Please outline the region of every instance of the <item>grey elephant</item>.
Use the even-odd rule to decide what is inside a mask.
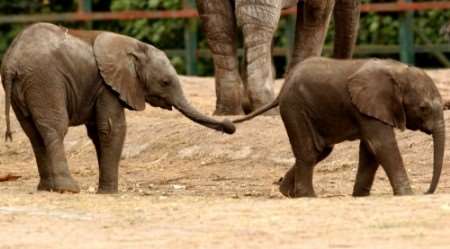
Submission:
[[[376,171],[380,163],[389,179],[394,195],[404,195],[413,194],[403,163],[395,137],[394,128],[415,130],[419,130],[432,135],[434,146],[433,174],[428,193],[434,193],[441,174],[445,145],[445,126],[443,116],[443,106],[440,93],[432,80],[423,70],[394,61],[373,59],[365,60],[339,60],[320,58],[310,58],[296,66],[287,77],[286,82],[277,98],[271,103],[244,117],[232,121],[236,123],[243,122],[279,105],[280,113],[289,138],[296,161],[294,165],[280,181],[280,190],[283,195],[292,197],[315,196],[312,180],[314,166],[330,154],[334,145],[346,140],[360,140],[359,163],[353,192],[354,196],[369,196]]]
[[[359,20],[360,0],[308,0],[304,1],[294,0],[196,0],[206,38],[213,57],[215,73],[216,91],[216,107],[215,114],[222,115],[232,115],[241,114],[243,110],[242,106],[245,102],[247,110],[253,110],[272,101],[274,97],[273,84],[274,73],[272,66],[271,48],[273,35],[276,30],[282,9],[297,6],[297,16],[294,45],[290,67],[310,56],[320,56],[331,15],[334,12],[335,28],[334,58],[351,58],[355,42]],[[237,27],[242,30],[246,62],[244,74],[241,78],[237,56]],[[245,83],[244,92],[241,88]]]
[[[187,117],[197,123],[216,130],[231,134],[236,130],[230,121],[219,122],[201,114],[191,106],[184,96],[176,71],[164,53],[156,48],[129,37],[109,32],[73,30],[47,23],[38,23],[30,26],[21,32],[14,40],[5,55],[1,69],[1,74],[6,95],[6,114],[7,128],[6,137],[11,138],[9,115],[9,109],[11,104],[21,126],[30,140],[36,158],[40,179],[37,190],[44,190],[62,192],[79,192],[80,188],[69,172],[67,161],[65,156],[63,140],[69,126],[85,125],[89,137],[95,145],[99,167],[99,193],[113,193],[118,191],[118,167],[126,131],[126,125],[124,108],[137,111],[144,110],[146,104],[170,110],[174,107]]]

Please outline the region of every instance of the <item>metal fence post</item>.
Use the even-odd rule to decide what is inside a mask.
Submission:
[[[78,0],[78,12],[92,12],[92,0]],[[87,21],[85,27],[88,29],[92,29],[92,23],[91,21]]]
[[[414,46],[414,42],[413,21],[414,23],[413,16],[413,11],[407,11],[402,13],[400,19],[399,35],[400,53],[400,60],[405,63],[413,65],[415,61]],[[398,2],[412,2],[412,0],[398,0]]]
[[[196,54],[198,41],[197,33],[198,29],[198,20],[194,18],[188,19],[185,25],[184,36],[185,49],[185,53],[186,75],[197,75],[197,58]],[[196,5],[194,0],[183,0],[183,9],[188,9],[195,8]]]

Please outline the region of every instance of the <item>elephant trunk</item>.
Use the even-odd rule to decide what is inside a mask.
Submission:
[[[432,132],[433,142],[433,147],[434,151],[433,152],[434,156],[433,167],[433,174],[430,186],[426,194],[431,194],[435,192],[441,173],[443,162],[444,153],[445,147],[445,127],[442,108],[438,108],[441,110],[435,110],[434,124],[435,124]]]
[[[185,116],[195,122],[207,127],[229,134],[233,134],[235,131],[235,127],[229,120],[225,119],[224,121],[220,122],[200,113],[194,108],[191,105],[184,97],[180,97],[179,100],[174,103],[174,107],[178,110]]]

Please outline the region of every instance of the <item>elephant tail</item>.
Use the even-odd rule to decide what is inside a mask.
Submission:
[[[259,115],[264,113],[273,108],[277,107],[279,104],[279,94],[272,102],[262,107],[243,117],[232,120],[233,123],[240,123],[251,119]]]
[[[5,73],[3,78],[3,85],[5,93],[5,118],[6,124],[5,141],[12,141],[12,135],[10,121],[10,116],[11,98],[12,82],[13,78],[11,74],[7,73]]]

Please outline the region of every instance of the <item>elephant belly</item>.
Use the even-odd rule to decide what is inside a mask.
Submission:
[[[87,123],[88,121],[92,119],[95,112],[96,103],[98,96],[102,93],[105,88],[104,84],[101,81],[97,84],[93,84],[91,89],[83,89],[86,90],[82,92],[78,89],[77,93],[73,92],[69,95],[73,96],[68,98],[68,104],[69,126],[75,126]]]
[[[332,88],[333,87],[328,87],[322,91],[309,91],[307,96],[302,97],[305,101],[303,105],[307,114],[316,130],[328,145],[336,144],[348,140],[354,140],[358,138],[357,120],[355,120],[351,111],[351,105],[348,101],[342,100],[340,91]]]
[[[317,128],[317,132],[321,135],[327,145],[332,145],[340,143],[344,141],[350,141],[358,139],[359,137],[358,131],[355,126],[354,122],[344,118],[328,118],[325,116],[316,120],[312,122]]]

